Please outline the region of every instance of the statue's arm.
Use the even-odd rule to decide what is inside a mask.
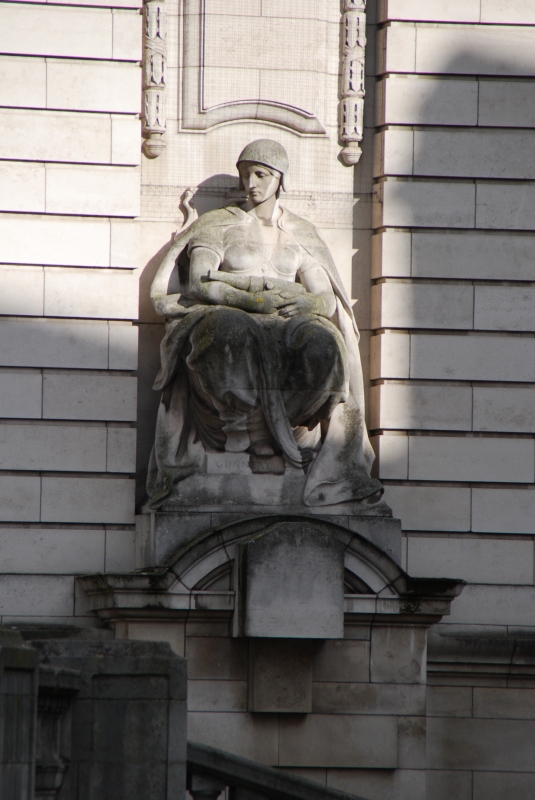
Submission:
[[[307,292],[285,301],[279,307],[279,315],[287,317],[310,313],[328,318],[332,317],[336,309],[336,300],[329,277],[321,265],[317,264],[308,268],[301,273],[300,279]]]
[[[168,288],[171,275],[175,266],[176,259],[181,249],[181,245],[174,241],[168,250],[162,261],[151,286],[150,295],[155,311],[160,315],[171,317],[176,310],[177,302],[180,296],[179,294],[168,294]]]
[[[189,296],[204,304],[223,305],[255,313],[271,313],[275,310],[277,301],[281,299],[275,292],[263,291],[253,292],[237,288],[226,282],[212,279],[220,264],[219,256],[207,247],[194,247],[190,255],[190,284],[188,292]]]

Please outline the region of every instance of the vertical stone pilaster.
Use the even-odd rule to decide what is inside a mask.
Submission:
[[[166,129],[166,93],[165,78],[166,56],[166,25],[164,0],[146,0],[143,9],[144,20],[143,67],[143,134],[145,141],[142,148],[145,155],[149,158],[155,158],[162,153],[166,145],[162,137]]]
[[[344,13],[342,18],[343,32],[342,75],[340,115],[340,138],[344,145],[341,154],[343,160],[346,165],[351,166],[358,162],[362,152],[359,144],[363,137],[364,87],[365,63],[366,28],[365,0],[344,0]]]

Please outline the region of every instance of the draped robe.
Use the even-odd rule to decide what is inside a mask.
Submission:
[[[381,483],[369,475],[374,456],[364,423],[364,393],[356,323],[348,299],[330,253],[315,226],[283,208],[278,223],[282,244],[272,253],[254,238],[253,218],[235,204],[205,214],[175,240],[176,272],[172,280],[182,283],[174,319],[168,320],[161,348],[161,368],[153,388],[162,392],[154,447],[150,460],[147,489],[155,508],[172,492],[173,484],[203,470],[206,452],[246,452],[256,442],[270,440],[289,466],[307,469],[302,503],[307,506],[322,506],[362,500],[382,491]],[[188,296],[188,257],[197,246],[216,252],[223,271],[298,281],[307,269],[320,266],[328,277],[336,299],[336,311],[331,320],[312,314],[290,317],[250,313],[232,307],[203,304]]]

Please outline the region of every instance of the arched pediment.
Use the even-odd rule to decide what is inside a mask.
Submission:
[[[422,623],[430,624],[449,612],[450,601],[461,592],[464,582],[450,579],[412,578],[386,553],[362,535],[330,520],[316,516],[296,515],[264,515],[222,525],[207,531],[176,550],[161,567],[143,569],[127,574],[98,574],[79,579],[90,598],[90,606],[104,618],[161,613],[166,618],[200,613],[237,619],[243,590],[240,586],[240,560],[248,547],[273,537],[284,544],[286,534],[297,543],[292,556],[300,569],[300,554],[310,562],[301,586],[310,592],[308,602],[317,599],[323,589],[337,583],[342,606],[340,612],[347,622],[380,615],[385,619],[394,616],[400,621],[418,616]],[[339,558],[340,568],[335,578],[323,579],[311,560],[313,547],[331,549],[335,561]],[[338,634],[323,638],[337,638]],[[309,536],[310,546],[306,547]]]

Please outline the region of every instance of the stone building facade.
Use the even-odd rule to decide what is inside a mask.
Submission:
[[[534,559],[535,519],[535,213],[535,4],[530,0],[370,0],[366,6],[356,0],[148,0],[144,10],[132,0],[0,4],[0,611],[2,626],[96,629],[103,637],[164,639],[190,661],[190,725],[197,739],[374,800],[531,798],[535,794]],[[79,575],[124,573],[161,563],[150,551],[151,522],[144,489],[159,397],[153,390],[164,324],[149,302],[150,283],[174,232],[184,224],[188,188],[199,215],[237,197],[236,157],[245,144],[259,137],[276,138],[288,151],[291,167],[284,205],[322,230],[355,308],[368,397],[368,424],[386,500],[401,523],[400,549],[364,533],[379,548],[367,554],[387,584],[399,567],[412,577],[466,580],[462,594],[416,622],[398,619],[381,651],[395,664],[419,666],[401,676],[373,659],[377,605],[358,624],[346,605],[346,636],[309,659],[312,711],[306,718],[248,710],[257,655],[230,632],[228,607],[171,608],[168,614],[117,613],[93,598],[103,586]],[[132,608],[142,609],[148,589],[139,576]],[[209,573],[208,566],[188,588],[194,593]],[[204,529],[234,521],[213,517]],[[225,577],[214,593],[232,591]],[[371,736],[371,753],[356,745]]]

